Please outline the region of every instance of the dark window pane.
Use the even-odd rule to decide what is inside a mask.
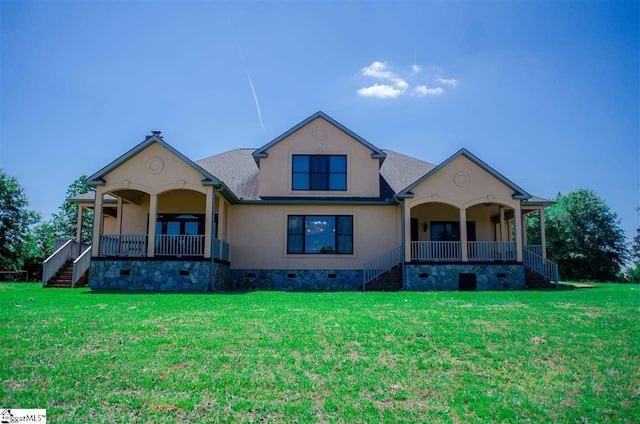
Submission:
[[[346,190],[346,174],[330,174],[330,181],[329,186],[331,190]]]
[[[190,221],[192,222],[185,222],[185,227],[184,234],[189,235],[197,235],[198,233],[198,222]]]
[[[306,190],[310,189],[309,182],[309,174],[307,173],[294,173],[293,176],[293,189],[296,190]]]
[[[339,216],[338,219],[338,233],[342,235],[351,234],[353,233],[352,222],[353,220],[351,216]]]
[[[444,241],[445,233],[444,228],[444,224],[438,223],[432,223],[431,226],[431,241]]]
[[[307,216],[305,220],[305,252],[310,253],[329,253],[335,251],[335,217],[331,216]]]
[[[330,170],[332,173],[339,172],[346,173],[346,156],[330,156]]]
[[[288,253],[303,253],[303,236],[301,235],[289,235],[288,238]]]
[[[328,174],[324,173],[312,173],[311,176],[311,189],[316,190],[328,190]]]
[[[322,156],[316,155],[318,156],[311,156],[311,172],[315,172],[320,173],[320,172],[327,173],[329,172],[329,156]]]
[[[301,216],[289,216],[288,221],[288,233],[291,234],[303,234],[303,217]]]
[[[172,235],[180,235],[180,222],[174,221],[169,221],[171,222],[167,222],[167,233],[165,234]]]
[[[309,156],[295,155],[293,157],[293,172],[308,172],[309,170]]]
[[[353,248],[352,243],[353,239],[351,235],[339,235],[338,238],[338,253],[351,253],[353,252]]]
[[[459,223],[455,222],[456,223],[449,223],[447,226],[447,241],[460,241],[460,238]]]

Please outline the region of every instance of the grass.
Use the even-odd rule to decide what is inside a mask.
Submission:
[[[0,285],[0,408],[46,408],[50,422],[159,422],[183,420],[187,422],[562,422],[638,422],[640,415],[640,287],[599,283],[594,289],[504,292],[293,293],[265,292],[226,295],[129,293],[93,293],[87,289],[41,289],[39,285],[4,283]]]

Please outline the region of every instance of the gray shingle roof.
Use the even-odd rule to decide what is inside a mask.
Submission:
[[[250,149],[236,149],[196,161],[195,163],[217,178],[225,183],[238,199],[249,200],[259,200],[258,193],[258,174],[259,170],[252,153],[256,150],[252,148]]]
[[[555,201],[551,200],[538,196],[532,195],[532,197],[523,202],[523,205],[542,206],[552,205],[555,204]]]
[[[196,161],[195,163],[226,184],[240,200],[261,200],[258,194],[258,176],[259,170],[253,156],[254,149],[236,149]],[[383,150],[387,156],[380,170],[381,182],[381,200],[388,199],[409,185],[435,167],[436,165],[419,160],[390,150]]]
[[[96,192],[92,190],[92,191],[69,198],[68,201],[74,203],[95,203],[95,194]],[[117,198],[109,194],[105,194],[103,199],[103,203],[117,203]]]
[[[386,149],[382,150],[388,155],[380,170],[380,174],[387,182],[396,195],[397,194],[431,170],[436,167],[436,165],[411,157]]]

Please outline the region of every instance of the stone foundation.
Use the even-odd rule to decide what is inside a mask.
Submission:
[[[349,291],[362,290],[362,270],[271,270],[249,269],[230,269],[231,284],[235,290],[272,290],[295,291]]]
[[[459,274],[475,274],[476,280],[476,290],[480,291],[487,290],[512,290],[525,289],[525,279],[524,266],[520,263],[506,263],[476,264],[472,263],[460,264],[418,264],[406,263],[405,268],[405,290],[412,291],[443,290],[459,290]]]
[[[109,289],[188,292],[212,292],[212,264],[210,260],[203,261],[177,260],[129,260],[92,258],[89,271],[89,286],[93,289]],[[228,275],[229,264],[214,263],[214,271],[222,275]]]

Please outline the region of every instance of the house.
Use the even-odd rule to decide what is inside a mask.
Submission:
[[[87,183],[95,188],[95,196],[91,194],[70,199],[83,208],[96,210],[92,247],[75,255],[89,270],[89,285],[95,289],[214,291],[234,289],[315,290],[351,290],[403,288],[407,290],[478,290],[519,289],[525,287],[526,273],[557,282],[556,265],[546,259],[544,235],[544,208],[553,202],[533,196],[464,148],[439,164],[432,164],[389,150],[382,150],[320,111],[258,149],[237,149],[196,161],[186,157],[164,140],[160,132],[153,132],[145,140],[88,178]],[[527,246],[523,224],[527,213],[540,210],[542,246]]]

